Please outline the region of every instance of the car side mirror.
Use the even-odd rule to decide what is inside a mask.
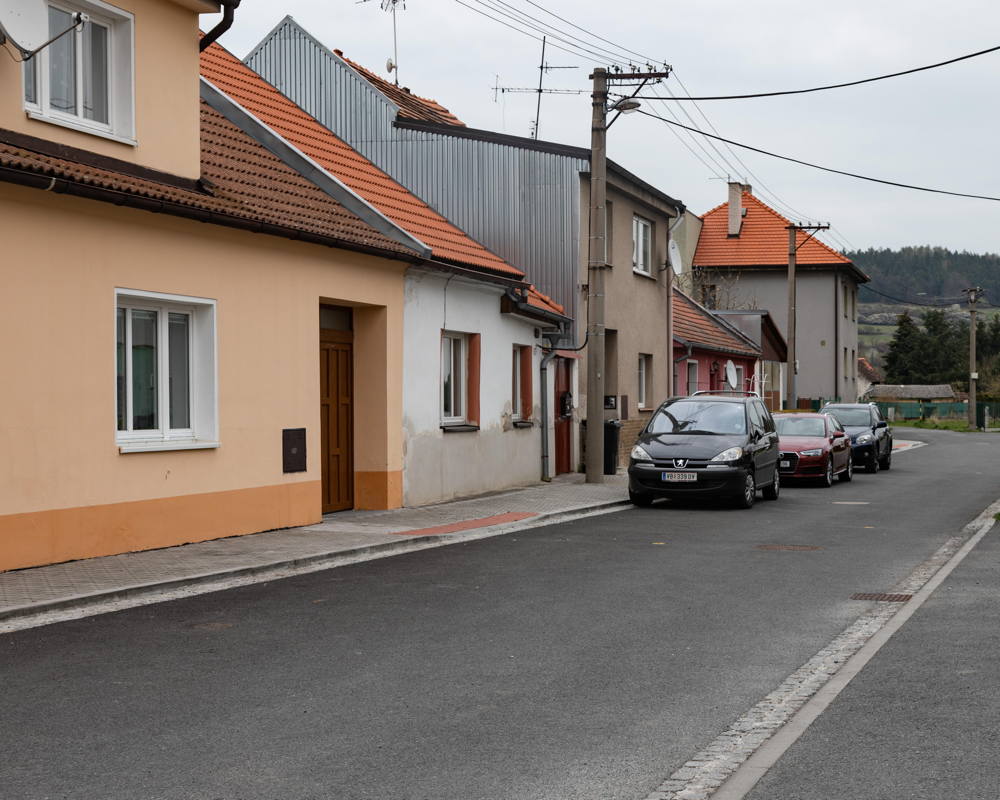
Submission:
[[[888,424],[885,420],[881,420],[876,423],[875,428],[877,429],[884,428],[888,428]]]
[[[832,435],[832,439],[836,439],[843,438],[847,435],[844,431],[834,431]]]

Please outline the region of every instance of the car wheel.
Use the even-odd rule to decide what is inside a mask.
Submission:
[[[880,465],[874,451],[867,465],[867,472],[874,474],[879,471]]]
[[[890,448],[886,456],[879,461],[879,467],[883,470],[889,470],[891,467],[892,452],[890,443]]]
[[[736,498],[736,503],[738,507],[748,509],[753,506],[756,496],[756,485],[753,473],[748,470],[745,475],[742,492]]]
[[[821,479],[821,485],[825,488],[830,488],[833,484],[833,466],[832,455],[828,460],[825,473]]]
[[[778,470],[776,468],[774,474],[774,479],[772,484],[762,490],[762,495],[765,500],[773,501],[778,499],[780,491],[780,478]]]
[[[629,499],[632,504],[639,507],[650,507],[654,499],[652,495],[641,493],[636,493],[629,489]]]
[[[853,457],[849,455],[847,465],[844,471],[840,472],[839,479],[842,482],[850,482],[853,477]]]

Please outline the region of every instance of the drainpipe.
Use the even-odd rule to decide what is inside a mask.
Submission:
[[[556,351],[552,348],[543,357],[540,364],[541,417],[541,481],[546,482],[552,481],[549,472],[548,408],[547,374],[548,365],[556,356]]]
[[[684,219],[685,206],[679,205],[675,207],[678,216],[672,223],[668,224],[667,237],[668,258],[666,288],[666,324],[667,352],[672,354],[673,348],[673,289],[674,276],[672,265],[669,261],[669,247],[674,231]],[[672,368],[667,375],[667,395],[671,396],[677,393],[674,385],[673,370]]]
[[[240,4],[241,0],[222,0],[223,12],[223,17],[218,24],[203,36],[200,41],[199,47],[199,51],[202,52],[212,44],[222,35],[229,30],[233,23],[235,10]]]

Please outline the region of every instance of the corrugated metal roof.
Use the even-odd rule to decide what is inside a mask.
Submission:
[[[505,261],[474,240],[340,139],[217,43],[201,53],[201,74],[211,83],[375,207],[388,218],[432,249],[435,259],[518,278],[523,277],[523,272]]]

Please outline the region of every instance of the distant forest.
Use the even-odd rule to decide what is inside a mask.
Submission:
[[[858,267],[872,278],[871,284],[863,284],[860,288],[859,301],[865,303],[882,303],[893,302],[884,294],[903,302],[924,303],[964,302],[964,288],[978,286],[985,290],[984,305],[1000,307],[1000,255],[957,252],[940,247],[921,246],[898,249],[871,249],[844,253]]]

